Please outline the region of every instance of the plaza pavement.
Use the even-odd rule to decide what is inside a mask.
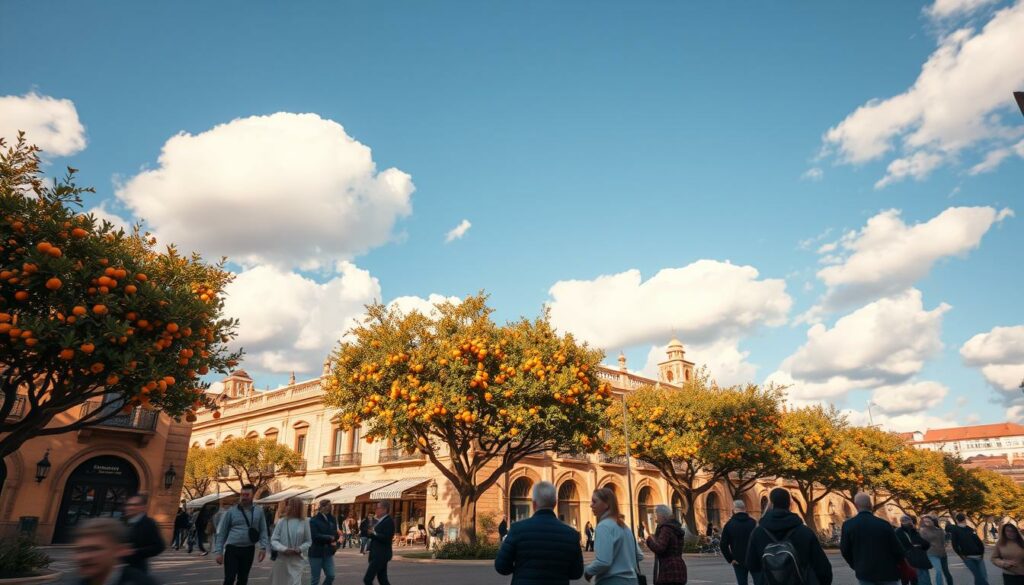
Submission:
[[[437,561],[426,559],[406,559],[401,556],[402,552],[423,551],[418,547],[408,549],[396,548],[394,561],[389,565],[389,576],[393,585],[508,585],[511,578],[495,574],[492,561]],[[182,551],[169,550],[151,562],[151,571],[163,585],[211,585],[223,583],[223,568],[217,565],[212,556],[189,555]],[[702,555],[685,555],[689,572],[689,583],[696,585],[735,585],[733,572],[720,556]],[[351,549],[343,549],[336,556],[337,575],[334,585],[360,585],[366,565],[366,557]],[[854,575],[837,552],[829,552],[837,585],[858,585]],[[52,568],[66,572],[73,571],[69,547],[47,547],[46,551],[54,561]],[[249,582],[253,585],[268,585],[271,563],[269,558],[262,563],[254,563]],[[973,585],[973,580],[959,559],[951,558],[951,570],[956,585]],[[989,563],[988,568],[990,585],[1002,585],[1001,573]],[[645,573],[650,577],[653,563],[650,555],[643,567]],[[303,584],[308,585],[310,581],[308,564],[303,577]],[[585,560],[589,562],[593,553],[585,553]],[[582,579],[574,583],[587,585]]]

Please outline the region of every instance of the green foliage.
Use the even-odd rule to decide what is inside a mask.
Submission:
[[[272,438],[248,438],[246,439],[234,439],[219,446],[213,456],[220,465],[231,468],[238,479],[238,488],[249,482],[254,485],[258,494],[276,474],[294,472],[302,460],[301,455],[289,447],[278,443]]]
[[[211,485],[217,476],[217,472],[222,464],[216,448],[209,448],[191,447],[188,453],[184,470],[183,489],[188,499],[195,499],[206,495]]]
[[[491,541],[491,535],[496,533],[498,524],[495,513],[489,512],[479,515],[479,525],[482,530],[482,534],[479,541],[483,544],[489,544]]]
[[[22,536],[0,539],[0,579],[30,576],[49,566],[51,559],[44,553],[37,548],[30,538]]]
[[[158,252],[153,238],[137,229],[129,233],[82,211],[82,196],[92,191],[74,184],[74,168],[61,180],[48,184],[43,177],[37,150],[21,138],[10,148],[0,141],[0,364],[3,404],[0,409],[0,457],[14,451],[29,437],[65,433],[115,416],[122,407],[137,406],[159,408],[173,416],[194,416],[193,410],[206,404],[201,376],[212,370],[225,373],[239,356],[226,350],[237,323],[222,317],[223,299],[219,296],[232,277],[222,264],[208,265],[197,255],[183,256],[172,246]],[[96,409],[71,424],[51,425],[54,415],[106,396],[111,408]],[[7,417],[18,393],[28,397],[20,417]]]
[[[460,541],[448,541],[437,545],[434,550],[434,557],[438,559],[455,560],[492,559],[496,558],[498,552],[499,546],[488,542],[482,542],[472,543]]]
[[[550,450],[588,450],[597,449],[610,389],[595,376],[603,355],[567,335],[559,335],[551,326],[548,315],[500,325],[493,321],[483,293],[456,302],[439,303],[429,316],[378,304],[367,307],[368,316],[338,348],[324,401],[327,406],[338,409],[343,426],[361,426],[368,442],[389,437],[397,446],[420,450],[454,485],[460,496],[460,534],[471,541],[476,537],[475,501],[522,457]],[[436,453],[444,447],[453,457],[443,463]]]

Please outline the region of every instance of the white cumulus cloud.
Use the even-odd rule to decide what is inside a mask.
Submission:
[[[809,328],[806,342],[782,362],[777,371],[767,377],[767,382],[791,385],[787,395],[799,401],[811,401],[842,398],[852,390],[877,388],[905,383],[922,370],[926,361],[938,354],[943,346],[941,339],[942,316],[951,308],[945,302],[930,310],[924,308],[921,291],[910,289],[899,294],[872,302],[838,319],[831,328],[819,323]]]
[[[154,230],[186,251],[198,250],[211,257],[225,256],[246,266],[269,265],[307,270],[325,269],[390,240],[395,221],[411,213],[411,195],[414,189],[410,175],[394,168],[378,171],[370,148],[349,136],[341,125],[315,114],[281,113],[237,119],[194,135],[182,132],[164,143],[156,168],[140,172],[117,189],[117,195],[136,217],[144,218]]]
[[[927,275],[936,262],[951,256],[962,256],[979,246],[983,237],[993,225],[1013,216],[1013,211],[1009,209],[998,210],[991,207],[951,207],[925,222],[909,225],[902,220],[899,210],[888,210],[871,217],[861,230],[848,232],[837,242],[823,246],[818,250],[823,262],[829,264],[818,271],[817,276],[828,288],[822,308],[829,310],[902,291]],[[821,311],[812,308],[812,314]]]
[[[975,11],[985,6],[990,5],[999,0],[936,0],[934,4],[926,8],[926,12],[934,18],[941,19],[964,15]]]
[[[930,429],[948,428],[960,425],[954,417],[948,414],[938,415],[922,411],[918,412],[892,415],[875,410],[870,414],[865,410],[851,410],[842,411],[849,423],[856,426],[865,426],[873,424],[891,432],[910,432],[917,431],[924,432]]]
[[[1004,402],[1015,401],[1021,398],[1020,384],[1024,381],[1024,325],[996,327],[988,332],[977,334],[964,343],[960,350],[961,356],[968,365],[979,368],[988,383],[1001,392]]]
[[[446,296],[438,294],[430,294],[426,299],[416,296],[404,296],[398,297],[389,302],[388,306],[394,308],[398,308],[402,313],[407,314],[416,311],[424,315],[429,316],[437,315],[436,305],[446,302],[457,304],[461,303],[461,299],[454,296]]]
[[[913,381],[903,384],[889,385],[878,387],[873,391],[871,401],[883,413],[894,416],[922,412],[936,407],[942,403],[949,392],[949,388],[939,382],[931,381]]]
[[[912,86],[902,93],[885,99],[871,99],[824,134],[824,152],[836,153],[840,162],[855,164],[882,158],[897,149],[901,152],[877,186],[882,187],[908,176],[921,179],[941,164],[957,159],[956,155],[965,148],[993,143],[1004,144],[1020,136],[1016,131],[1015,106],[1009,95],[1024,86],[1024,39],[1024,0],[1018,0],[1010,6],[995,12],[981,30],[962,28],[942,37],[936,50],[929,56]],[[948,16],[988,3],[988,0],[942,0],[931,8],[932,15]],[[1004,122],[1012,118],[1012,127]]]
[[[792,303],[783,279],[761,279],[756,268],[711,260],[700,260],[683,267],[663,269],[644,282],[639,270],[634,269],[589,280],[569,280],[556,282],[550,289],[549,307],[553,324],[562,331],[568,331],[600,348],[613,349],[648,343],[660,343],[674,335],[693,344],[707,344],[717,340],[738,338],[762,325],[774,326],[784,324]]]
[[[25,131],[27,141],[41,148],[44,155],[59,156],[69,156],[81,151],[86,147],[85,129],[79,119],[75,105],[70,99],[61,99],[30,92],[22,96],[9,95],[0,97],[0,135],[10,146],[16,139],[19,131]]]
[[[445,242],[449,243],[455,240],[460,239],[466,234],[472,225],[467,219],[463,219],[457,226],[447,232],[445,238]]]

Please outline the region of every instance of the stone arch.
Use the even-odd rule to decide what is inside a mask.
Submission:
[[[524,473],[513,479],[510,478],[510,482],[508,490],[508,518],[510,524],[530,517],[532,510],[532,488],[538,483],[528,474]]]
[[[81,464],[90,459],[106,455],[122,458],[132,465],[139,479],[139,489],[144,489],[153,484],[154,475],[147,461],[138,456],[138,452],[131,449],[119,446],[108,445],[92,449],[87,449],[79,452],[53,469],[51,476],[51,486],[56,486],[57,493],[62,493],[69,477]],[[62,498],[50,498],[43,514],[46,522],[55,524]]]
[[[556,484],[558,499],[556,514],[560,520],[578,530],[581,530],[581,511],[583,499],[586,492],[586,484],[581,482],[580,478],[571,473],[562,475],[563,479]]]
[[[0,499],[3,503],[0,510],[3,510],[3,517],[5,520],[11,518],[14,504],[23,481],[24,469],[24,462],[20,453],[16,451],[4,457],[3,461],[6,465],[7,471],[2,492],[0,492]]]
[[[201,446],[199,442],[200,441],[194,441],[191,447],[192,448],[200,448]]]
[[[625,484],[622,479],[621,475],[609,473],[602,476],[597,482],[595,486],[595,489],[599,488],[610,487],[620,501],[624,501],[626,490]]]
[[[216,445],[214,440],[212,439],[208,439],[205,444],[205,447],[210,448],[214,447]]]
[[[259,433],[253,430],[254,431],[251,431],[245,435],[245,439],[258,439],[259,437]]]

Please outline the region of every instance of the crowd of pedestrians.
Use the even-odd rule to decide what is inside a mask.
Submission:
[[[247,585],[252,564],[272,557],[270,585],[301,585],[304,568],[309,565],[312,585],[334,585],[336,550],[360,542],[360,553],[369,555],[363,585],[389,585],[388,564],[392,560],[395,529],[388,502],[378,502],[372,518],[334,518],[329,500],[318,501],[315,513],[307,520],[305,503],[296,497],[285,501],[283,516],[271,527],[265,511],[253,503],[255,488],[248,484],[241,489],[238,504],[222,506],[217,512],[179,510],[174,519],[171,547],[208,554],[203,537],[212,526],[212,547],[217,564],[224,567],[224,585]],[[599,585],[649,585],[641,567],[645,548],[654,555],[653,585],[686,585],[688,576],[683,554],[686,532],[667,505],[655,506],[653,533],[634,534],[625,523],[614,491],[604,488],[593,491],[590,505],[598,524],[586,523],[581,547],[581,533],[556,518],[557,490],[550,482],[538,482],[532,490],[533,517],[509,525],[504,518],[499,525],[500,549],[493,565],[499,574],[512,576],[512,585],[564,585],[581,578]],[[853,499],[858,513],[841,525],[840,552],[861,585],[955,585],[949,569],[949,548],[972,574],[973,585],[988,585],[984,543],[962,513],[942,529],[938,518],[902,516],[898,527],[875,515],[876,507],[870,495],[860,492]],[[733,569],[738,585],[832,585],[833,568],[816,534],[791,510],[791,493],[778,487],[769,493],[769,505],[758,522],[746,513],[744,501],[734,501],[733,514],[720,534],[721,554]],[[155,585],[150,573],[150,560],[163,552],[165,545],[156,522],[147,515],[148,497],[140,493],[126,500],[123,519],[96,518],[83,522],[76,531],[74,558],[79,572],[67,582],[94,585]],[[1003,585],[1024,585],[1024,541],[1018,528],[1009,522],[996,530],[991,563],[1001,570]],[[431,540],[443,533],[443,525],[431,519],[426,531]],[[583,551],[595,553],[590,564],[584,564]]]

